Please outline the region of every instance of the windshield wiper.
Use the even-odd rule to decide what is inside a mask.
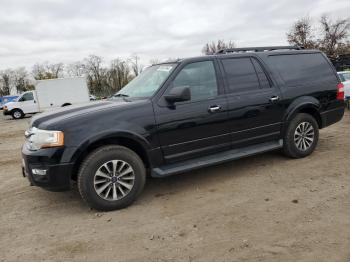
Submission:
[[[126,98],[130,96],[129,95],[123,94],[121,93],[120,93],[113,95],[112,99],[113,98],[117,98],[118,97],[122,98],[125,102],[129,102],[131,101]]]
[[[115,94],[114,97],[128,97],[130,96],[125,94],[119,93],[117,94]]]

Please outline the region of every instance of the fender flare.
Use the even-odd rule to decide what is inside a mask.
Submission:
[[[290,104],[285,113],[283,119],[283,128],[282,132],[284,133],[285,129],[287,128],[288,124],[293,118],[297,113],[305,109],[311,109],[318,113],[319,114],[320,109],[321,105],[320,101],[313,97],[307,96],[303,97],[298,98]]]
[[[139,135],[135,133],[129,131],[117,130],[110,130],[103,132],[87,138],[74,149],[76,150],[72,150],[68,157],[66,155],[68,161],[71,162],[75,162],[79,159],[85,154],[87,149],[93,144],[106,139],[122,139],[124,138],[129,139],[136,143],[146,152],[151,148],[149,143],[146,139]],[[146,154],[147,160],[151,164],[148,154]]]

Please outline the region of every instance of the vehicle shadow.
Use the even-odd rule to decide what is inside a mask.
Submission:
[[[255,172],[261,168],[271,165],[271,163],[276,162],[283,164],[284,161],[295,161],[287,158],[278,150],[262,154],[240,159],[225,163],[180,174],[162,178],[157,178],[147,177],[145,188],[141,194],[132,206],[134,208],[149,206],[151,201],[156,198],[169,197],[183,192],[187,192],[202,188],[209,188],[215,190],[222,185],[247,174],[242,171],[249,169]],[[63,211],[73,214],[78,212],[89,213],[98,211],[91,208],[81,199],[76,183],[72,183],[72,190],[63,192],[50,192],[37,188],[36,194],[39,199],[46,202],[40,208],[54,209]]]
[[[162,178],[155,178],[149,177],[145,186],[144,193],[140,196],[144,200],[172,192],[176,192],[189,190],[195,186],[199,188],[210,184],[213,187],[215,187],[215,181],[219,184],[232,179],[244,176],[241,171],[253,166],[256,168],[267,166],[271,163],[272,160],[288,161],[289,159],[285,157],[278,150],[254,156],[244,158],[217,165],[211,166],[180,174]]]

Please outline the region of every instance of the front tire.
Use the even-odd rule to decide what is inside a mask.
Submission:
[[[144,165],[139,156],[134,152],[126,147],[113,145],[101,147],[90,153],[81,165],[78,175],[78,187],[80,194],[90,207],[103,211],[110,211],[124,208],[130,205],[138,196],[141,192],[144,186],[146,177],[146,173]]]
[[[22,119],[25,115],[22,110],[18,109],[13,109],[15,110],[12,110],[11,114],[13,118],[13,119],[17,120],[18,119]]]
[[[303,113],[299,113],[293,118],[289,124],[284,137],[284,145],[283,149],[286,156],[293,158],[301,158],[305,157],[309,155],[313,152],[317,145],[319,136],[319,131],[318,124],[315,119],[311,115]]]

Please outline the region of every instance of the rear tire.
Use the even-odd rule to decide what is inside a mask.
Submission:
[[[22,110],[18,109],[13,109],[15,110],[12,110],[11,114],[14,120],[15,118],[15,120],[23,118],[25,115]]]
[[[124,208],[130,205],[138,196],[141,192],[144,186],[146,178],[146,173],[144,165],[141,159],[136,153],[126,147],[114,145],[110,145],[101,147],[89,154],[83,162],[78,173],[78,188],[81,196],[87,203],[92,208],[103,211],[110,211]]]
[[[286,156],[293,158],[301,158],[305,157],[309,155],[313,152],[317,145],[319,136],[319,131],[318,124],[314,118],[311,115],[303,113],[299,113],[291,120],[284,136],[284,144],[283,149]]]

